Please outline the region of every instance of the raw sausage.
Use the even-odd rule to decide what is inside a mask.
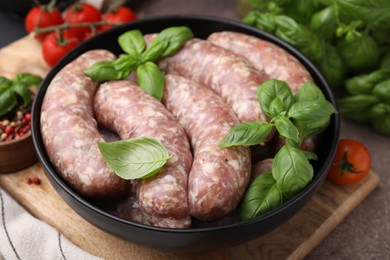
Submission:
[[[137,183],[137,195],[139,206],[144,213],[154,216],[176,218],[189,218],[188,197],[187,191],[188,175],[191,167],[192,157],[188,140],[183,128],[179,124],[171,113],[157,100],[143,91],[140,87],[132,82],[123,80],[121,81],[110,81],[102,84],[96,93],[94,101],[94,110],[98,123],[104,127],[114,131],[118,134],[121,139],[137,138],[143,136],[151,137],[155,138],[164,145],[172,157],[158,174],[149,178],[144,179]]]
[[[227,49],[243,57],[252,63],[256,69],[264,71],[270,78],[287,81],[294,95],[300,86],[307,81],[313,81],[309,73],[306,69],[296,58],[280,47],[268,41],[263,40],[256,37],[237,32],[225,31],[223,32],[217,32],[210,35],[207,40],[214,44]]]
[[[205,40],[195,39],[188,41],[175,55],[160,60],[158,64],[166,73],[177,74],[195,81],[210,88],[219,95],[231,108],[242,122],[258,120],[265,121],[266,117],[261,110],[257,97],[256,91],[259,85],[269,78],[263,73],[257,70],[250,65],[244,59],[225,49],[217,46]],[[147,34],[146,40],[148,43],[153,36]]]
[[[82,72],[97,61],[112,60],[116,57],[110,52],[103,50],[96,50],[85,53],[64,67],[53,79],[48,88],[43,101],[41,115],[41,131],[44,144],[48,155],[52,163],[66,182],[82,195],[94,199],[102,199],[106,200],[123,196],[128,191],[128,183],[114,174],[104,161],[96,143],[104,141],[97,129],[97,124],[93,116],[92,101],[98,84],[93,81]]]
[[[241,146],[227,149],[218,148],[218,144],[231,128],[240,123],[239,119],[235,115],[226,105],[221,98],[209,89],[193,81],[177,75],[166,75],[163,102],[166,106],[177,118],[189,137],[194,153],[194,159],[189,178],[189,198],[190,214],[197,219],[204,221],[213,221],[221,219],[231,213],[240,200],[249,182],[251,166],[250,148]]]

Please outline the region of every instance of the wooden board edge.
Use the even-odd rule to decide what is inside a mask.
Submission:
[[[371,193],[379,184],[380,179],[378,174],[371,170],[368,176],[371,179],[368,181],[364,181],[361,188],[355,190],[355,192],[347,199],[333,212],[331,216],[326,219],[317,229],[314,233],[299,246],[295,249],[287,259],[289,260],[302,259],[305,257],[329,235],[343,220]]]

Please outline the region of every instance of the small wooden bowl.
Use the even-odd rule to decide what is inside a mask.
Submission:
[[[17,171],[26,168],[34,163],[38,160],[36,152],[33,143],[32,135],[31,132],[19,138],[5,142],[0,143],[0,173],[8,173]]]

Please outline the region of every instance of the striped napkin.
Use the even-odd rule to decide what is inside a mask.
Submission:
[[[62,259],[67,260],[95,260],[100,259],[82,250],[67,240],[64,236],[51,226],[34,217],[23,208],[11,197],[7,194],[4,190],[0,189],[0,259],[11,260],[17,259],[38,260],[58,260]]]

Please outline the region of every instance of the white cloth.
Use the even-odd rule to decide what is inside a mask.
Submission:
[[[0,191],[0,259],[11,260],[17,259],[36,260],[58,260],[62,259],[67,260],[95,260],[100,259],[82,250],[67,240],[64,236],[51,226],[34,217],[23,208],[1,188]]]

